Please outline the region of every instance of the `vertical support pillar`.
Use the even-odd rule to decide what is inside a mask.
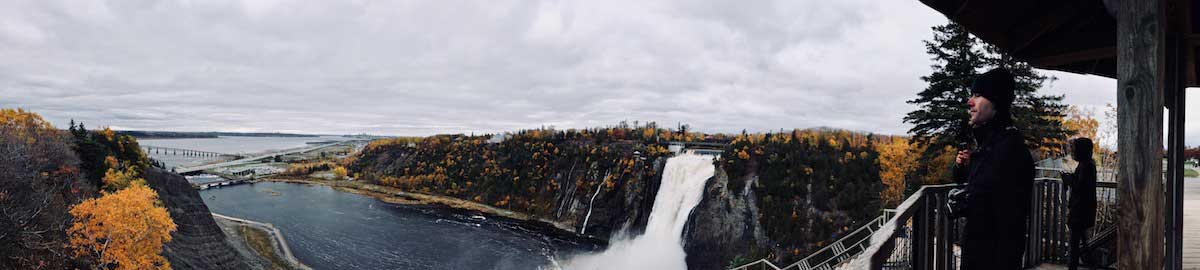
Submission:
[[[1106,7],[1117,21],[1118,137],[1118,198],[1117,239],[1118,269],[1163,269],[1164,237],[1162,154],[1162,116],[1164,72],[1165,0],[1128,1],[1118,0],[1104,0]]]
[[[1184,139],[1185,107],[1185,90],[1181,87],[1176,90],[1176,95],[1169,113],[1168,164],[1169,172],[1168,182],[1171,188],[1169,196],[1170,202],[1169,225],[1172,229],[1167,236],[1168,269],[1182,269],[1183,209],[1184,172],[1183,163],[1184,159],[1183,152],[1185,145]]]
[[[1185,94],[1186,76],[1183,67],[1186,53],[1182,52],[1186,44],[1184,37],[1177,33],[1169,33],[1166,54],[1166,74],[1167,79],[1165,85],[1167,93],[1166,106],[1168,110],[1168,158],[1166,184],[1167,189],[1166,244],[1166,270],[1182,270],[1182,250],[1184,170],[1183,166],[1185,141],[1184,142],[1185,104],[1186,98]]]

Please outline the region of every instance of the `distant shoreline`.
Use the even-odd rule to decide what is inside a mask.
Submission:
[[[324,135],[301,134],[281,133],[250,133],[228,132],[185,132],[163,131],[151,131],[126,130],[115,132],[120,135],[127,135],[132,136],[138,139],[188,139],[211,138],[218,138],[224,136],[249,137],[319,137]]]

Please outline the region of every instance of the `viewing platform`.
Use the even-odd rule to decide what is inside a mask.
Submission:
[[[886,222],[878,232],[871,236],[871,245],[843,269],[958,269],[961,257],[960,244],[964,219],[948,217],[947,192],[962,185],[948,184],[924,186],[897,207],[897,214]],[[1069,213],[1066,189],[1060,178],[1058,169],[1038,168],[1034,184],[1030,212],[1023,267],[1037,269],[1055,269],[1056,265],[1066,265],[1068,258],[1070,228],[1066,225]],[[1096,184],[1097,204],[1095,225],[1089,230],[1083,260],[1086,269],[1115,267],[1116,206],[1118,202],[1116,182],[1101,181]]]
[[[957,184],[923,186],[895,209],[885,210],[881,216],[800,261],[780,267],[764,259],[733,268],[737,270],[763,269],[768,270],[793,269],[797,270],[818,269],[959,269],[961,254],[960,246],[965,218],[949,218],[946,203],[947,193],[952,189],[966,186]],[[1066,224],[1069,213],[1066,189],[1060,178],[1062,168],[1038,167],[1033,190],[1024,260],[1024,267],[1031,269],[1056,269],[1067,262],[1070,231]],[[1096,224],[1088,231],[1086,269],[1102,269],[1113,266],[1115,237],[1117,194],[1116,183],[1109,178],[1096,183],[1097,199]],[[1200,223],[1200,178],[1188,192],[1197,198],[1195,208],[1190,208],[1187,215]],[[1194,255],[1193,264],[1185,264],[1186,269],[1200,269],[1200,242],[1191,241]],[[1200,229],[1190,237],[1200,241]]]

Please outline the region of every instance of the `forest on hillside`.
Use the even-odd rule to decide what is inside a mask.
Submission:
[[[420,138],[404,138],[375,141],[343,163],[355,179],[416,192],[451,196],[555,220],[571,198],[586,198],[600,189],[605,194],[619,190],[635,193],[641,192],[637,179],[662,178],[653,161],[668,156],[667,141],[701,141],[725,144],[724,155],[713,163],[734,179],[755,178],[749,190],[758,197],[759,223],[788,253],[806,254],[877,216],[887,203],[880,197],[890,188],[881,179],[881,172],[895,171],[898,166],[916,167],[912,154],[881,163],[880,150],[906,138],[830,129],[815,129],[765,134],[707,134],[666,129],[651,124],[646,126],[621,126],[580,130],[531,129],[498,136],[443,135]],[[740,194],[745,182],[730,180],[731,193]],[[902,173],[900,182],[915,176],[911,170]],[[891,152],[916,153],[907,146]]]
[[[0,219],[0,259],[1,269],[170,269],[170,263],[161,255],[163,245],[169,241],[176,226],[153,190],[146,185],[143,175],[151,164],[133,137],[117,134],[110,129],[88,130],[73,122],[67,130],[57,129],[35,113],[17,109],[0,109],[0,208],[4,209]]]
[[[623,126],[577,130],[563,130],[543,129],[523,130],[505,135],[441,135],[424,138],[404,138],[377,140],[368,145],[357,155],[344,162],[356,178],[372,183],[420,192],[445,195],[487,204],[501,208],[520,211],[542,217],[556,218],[561,215],[562,206],[578,195],[595,193],[599,189],[606,191],[625,189],[637,194],[639,188],[631,184],[634,180],[657,176],[655,161],[669,153],[663,143],[675,140],[690,141],[703,139],[702,134],[673,131],[659,128],[652,123],[644,126]]]

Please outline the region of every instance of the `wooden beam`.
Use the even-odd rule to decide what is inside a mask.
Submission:
[[[1056,2],[1060,5],[1052,11],[1043,13],[1039,17],[1028,20],[1021,24],[1010,28],[1009,33],[1006,35],[1009,42],[1013,45],[1009,51],[1013,54],[1019,54],[1032,43],[1042,36],[1059,28],[1064,24],[1077,18],[1081,13],[1080,8],[1075,6],[1073,2]]]
[[[1128,1],[1120,0],[1105,0],[1106,7],[1117,21],[1118,137],[1118,170],[1117,245],[1118,269],[1163,269],[1164,247],[1164,235],[1162,153],[1162,140],[1164,71],[1165,13],[1165,0]]]
[[[1117,55],[1117,47],[1106,47],[1104,48],[1099,48],[1079,51],[1063,54],[1043,57],[1031,60],[1029,63],[1037,67],[1050,67],[1091,60],[1097,60],[1116,57]]]

